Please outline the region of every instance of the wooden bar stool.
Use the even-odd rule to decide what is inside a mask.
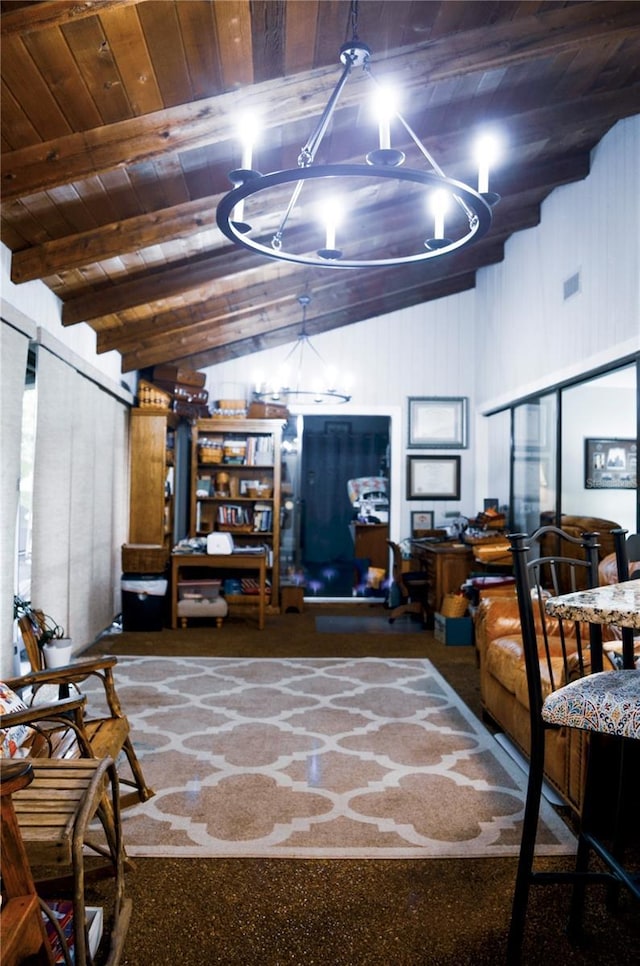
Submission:
[[[124,850],[120,818],[120,801],[117,771],[111,758],[70,760],[50,759],[32,759],[33,781],[13,794],[13,806],[26,853],[39,893],[59,897],[62,884],[69,891],[68,881],[70,874],[74,916],[75,966],[85,966],[93,961],[87,946],[85,902],[85,854],[90,853],[108,858],[109,872],[114,877],[114,910],[107,963],[113,966],[120,961],[131,913],[131,901],[124,896]],[[38,870],[59,870],[63,874],[39,878]],[[99,830],[89,827],[95,817],[100,821],[104,840]]]
[[[48,939],[31,871],[12,800],[12,795],[29,785],[33,780],[33,768],[28,759],[2,762],[0,790],[1,826],[0,854],[2,861],[1,875],[6,898],[3,904],[0,920],[0,946],[4,966],[16,966],[26,960],[46,966],[53,966],[54,960],[51,946]]]

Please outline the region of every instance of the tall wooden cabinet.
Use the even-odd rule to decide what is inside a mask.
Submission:
[[[129,544],[162,547],[168,554],[174,542],[173,524],[175,436],[179,417],[172,412],[141,408],[131,410],[130,437],[130,501]]]
[[[281,439],[284,421],[269,419],[225,419],[212,418],[199,420],[192,426],[191,497],[190,532],[192,537],[203,537],[214,531],[230,532],[237,548],[266,546],[268,566],[267,578],[271,585],[270,603],[277,606],[279,589],[280,541]]]

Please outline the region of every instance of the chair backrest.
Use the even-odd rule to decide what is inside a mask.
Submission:
[[[18,623],[26,653],[32,672],[44,669],[44,658],[39,643],[42,632],[42,624],[44,617],[41,611],[31,611],[31,614],[26,614],[18,619]]]
[[[626,580],[640,578],[640,570],[631,568],[630,563],[640,561],[640,534],[632,534],[627,537],[628,531],[619,527],[610,532],[614,539],[618,582],[628,581]]]
[[[392,554],[392,576],[394,581],[397,585],[403,598],[409,597],[408,589],[403,579],[402,562],[402,554],[400,546],[396,543],[388,539],[387,544],[391,550]]]
[[[640,534],[633,534],[627,537],[627,531],[621,528],[610,531],[614,537],[617,575],[618,582],[623,582],[632,579],[640,579],[640,569],[631,569],[631,561],[640,561]],[[622,667],[631,668],[635,667],[635,649],[634,630],[629,627],[622,627],[620,631],[622,642]]]
[[[512,552],[525,661],[532,727],[536,728],[541,720],[540,711],[545,695],[575,678],[590,673],[590,645],[595,633],[591,625],[586,627],[579,622],[561,621],[546,614],[545,603],[547,597],[598,586],[598,533],[588,533],[576,538],[555,527],[542,527],[529,536],[525,534],[510,534],[509,538]],[[548,548],[557,540],[559,548],[571,544],[570,556],[549,553]]]

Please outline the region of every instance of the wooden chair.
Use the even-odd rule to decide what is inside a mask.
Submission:
[[[510,535],[519,608],[531,730],[529,773],[523,828],[508,941],[507,962],[512,966],[520,961],[530,887],[555,882],[573,883],[568,935],[575,941],[581,934],[585,886],[588,881],[605,882],[616,887],[624,883],[635,897],[640,899],[640,887],[621,866],[614,832],[606,844],[600,839],[596,821],[596,786],[601,779],[597,770],[604,760],[595,756],[602,751],[602,742],[615,738],[618,749],[639,738],[637,707],[640,690],[640,672],[632,670],[602,670],[602,636],[600,625],[560,621],[545,614],[544,598],[559,595],[561,579],[564,593],[569,578],[569,589],[598,586],[598,533],[591,533],[577,539],[554,527],[542,527],[530,536],[515,534]],[[534,870],[534,853],[542,787],[546,732],[551,728],[579,728],[589,733],[584,801],[574,872],[545,873]],[[589,854],[595,853],[608,869],[604,872],[588,871]],[[571,542],[571,556],[544,552],[541,548],[564,547]],[[624,800],[611,793],[614,806]],[[610,745],[605,748],[610,760]]]
[[[389,623],[393,623],[398,616],[407,613],[421,614],[423,624],[427,626],[428,614],[427,594],[429,582],[427,572],[413,571],[402,572],[402,555],[399,545],[389,539],[387,543],[392,552],[392,576],[400,594],[400,603],[390,608]]]
[[[82,659],[60,668],[44,669],[35,669],[25,675],[5,681],[13,691],[21,691],[31,687],[35,699],[39,690],[46,685],[56,685],[60,688],[73,689],[80,693],[82,683],[89,680],[98,680],[102,683],[107,712],[93,715],[89,712],[84,720],[82,731],[77,741],[66,745],[56,744],[54,751],[55,757],[110,757],[116,762],[124,751],[132,776],[120,775],[120,784],[133,789],[122,796],[121,807],[148,800],[155,793],[147,785],[130,736],[130,727],[116,691],[113,670],[117,663],[117,657],[100,657],[89,659]],[[19,622],[27,650],[40,652],[33,626],[29,619],[21,618]],[[34,654],[30,659],[35,664],[39,658]]]

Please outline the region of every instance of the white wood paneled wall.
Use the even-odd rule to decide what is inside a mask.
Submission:
[[[543,388],[640,349],[640,115],[619,122],[593,151],[591,172],[584,181],[557,189],[544,201],[540,226],[514,235],[507,244],[503,263],[478,272],[476,295],[478,330],[477,355],[478,364],[477,403],[483,409]],[[579,271],[580,291],[564,300],[564,282]]]
[[[473,407],[475,373],[474,330],[474,292],[469,292],[358,323],[310,339],[324,360],[353,374],[352,402],[332,409],[318,406],[300,408],[301,412],[348,414],[393,411],[400,414],[400,430],[395,436],[391,459],[395,482],[393,494],[401,493],[401,508],[398,529],[391,528],[392,539],[407,536],[411,510],[434,509],[438,520],[448,511],[473,514],[473,464],[470,450],[461,450],[461,501],[406,502],[405,462],[408,449],[407,400],[409,396],[468,396]],[[250,398],[255,371],[274,372],[282,363],[290,347],[285,346],[210,368],[206,374],[210,398]],[[311,383],[313,374],[310,367],[307,380]],[[413,449],[414,454],[426,451]]]

